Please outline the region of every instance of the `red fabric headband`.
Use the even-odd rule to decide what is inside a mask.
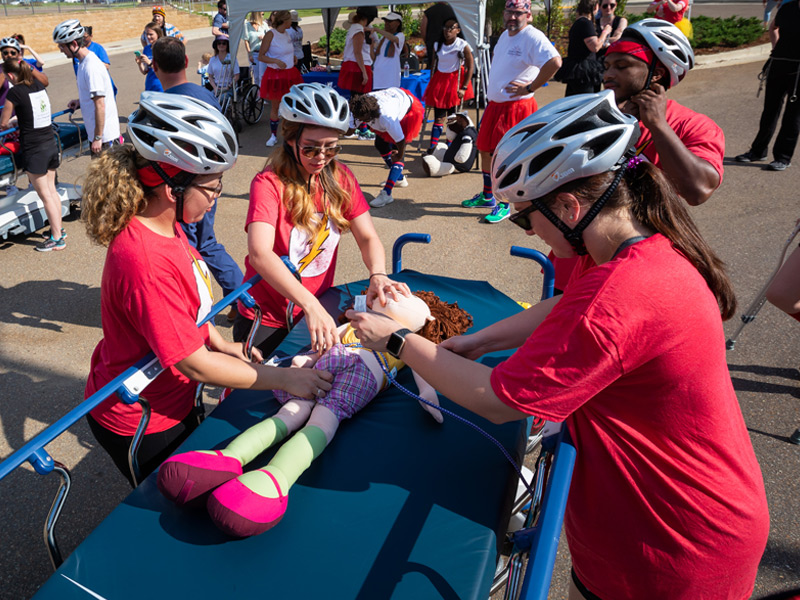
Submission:
[[[651,64],[654,59],[654,53],[649,47],[635,41],[627,40],[618,40],[610,45],[606,53],[607,55],[613,53],[619,53],[628,54],[649,64]]]
[[[138,169],[138,179],[145,187],[153,188],[165,183],[161,176],[156,171],[149,163],[147,166]],[[181,172],[181,170],[173,165],[167,163],[159,162],[158,164],[170,178]]]

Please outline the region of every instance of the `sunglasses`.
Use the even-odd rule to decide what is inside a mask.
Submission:
[[[191,186],[193,187],[212,192],[214,198],[218,198],[221,194],[223,187],[223,183],[221,178],[217,185],[212,188],[208,186],[198,185]]]
[[[1,56],[18,56],[18,52],[15,50],[4,50],[0,52]]]
[[[453,31],[458,30],[460,29],[459,25],[456,24],[449,27],[445,26],[442,28],[446,31]]]
[[[601,4],[602,8],[614,8],[618,5],[614,4]]]
[[[299,148],[300,153],[307,158],[312,158],[322,153],[325,158],[333,158],[342,150],[342,146],[337,145],[335,146],[326,147],[316,146],[303,146]]]
[[[530,221],[530,215],[538,209],[536,205],[532,204],[530,206],[516,213],[509,216],[510,221],[524,230],[528,231],[532,229],[532,225]]]

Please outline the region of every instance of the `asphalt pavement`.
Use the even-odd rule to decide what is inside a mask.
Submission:
[[[101,336],[99,285],[106,250],[89,243],[77,214],[66,220],[67,250],[45,254],[34,252],[37,235],[13,238],[0,243],[0,455],[5,457],[81,401],[92,350]],[[672,98],[715,119],[726,135],[726,170],[722,186],[705,205],[690,209],[703,233],[728,266],[743,312],[776,266],[780,251],[800,214],[798,164],[781,173],[762,171],[759,164],[735,164],[730,158],[746,150],[756,131],[763,99],[756,96],[761,61],[695,70],[668,95]],[[798,521],[800,447],[790,444],[788,437],[800,423],[800,329],[799,324],[768,304],[743,331],[734,350],[727,353],[730,371],[766,484],[771,517],[771,535],[759,571],[754,598],[800,586],[800,525]],[[525,260],[508,256],[511,244],[546,250],[545,246],[507,221],[493,226],[480,223],[481,212],[462,208],[459,203],[482,188],[479,171],[436,179],[424,178],[419,152],[412,151],[406,163],[411,174],[409,187],[394,189],[395,203],[371,212],[386,247],[403,232],[431,233],[431,245],[407,247],[403,266],[428,273],[486,280],[514,299],[535,302],[542,288],[540,270]],[[51,573],[40,529],[57,485],[55,476],[41,477],[25,465],[0,483],[0,599],[29,598]],[[73,486],[56,533],[66,555],[128,494],[129,488],[82,421],[48,447],[49,452],[73,471]],[[246,252],[245,221],[250,180],[266,161],[267,118],[241,132],[241,156],[235,168],[225,176],[225,191],[217,213],[217,236],[241,265]],[[378,193],[387,174],[371,143],[345,140],[341,159],[353,170],[369,199]],[[133,53],[121,43],[110,47],[121,116],[131,113],[145,81],[134,65]],[[50,66],[50,98],[56,111],[78,94],[70,65]],[[335,283],[359,280],[366,275],[351,235],[343,237]],[[566,598],[569,559],[562,543],[550,598]],[[62,164],[58,177],[64,182],[79,182],[90,159],[82,157]],[[188,42],[190,78],[199,55],[210,45],[210,38],[202,35]],[[563,85],[553,83],[536,94],[541,105],[563,96]],[[722,14],[760,13],[760,2],[743,5],[719,5]],[[740,323],[738,316],[725,325],[730,336]],[[229,337],[230,325],[221,318],[217,326]],[[215,405],[218,389],[209,391],[208,405]],[[123,542],[114,551],[124,560]],[[694,14],[713,6],[699,3]],[[313,35],[313,24],[307,24],[307,39]]]

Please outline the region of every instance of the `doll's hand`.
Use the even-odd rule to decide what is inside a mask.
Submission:
[[[440,347],[471,360],[476,360],[486,353],[482,347],[480,341],[475,334],[454,336],[443,341],[439,344]]]
[[[319,355],[315,353],[314,354],[304,355],[298,355],[293,358],[291,364],[291,368],[310,368],[318,361]]]
[[[393,281],[388,276],[379,274],[371,277],[366,302],[368,307],[371,309],[376,298],[379,302],[381,306],[385,306],[387,302],[387,296],[391,295],[394,300],[399,300],[400,296],[411,296],[411,291],[405,283]]]
[[[376,312],[357,312],[351,309],[344,314],[348,319],[362,345],[367,348],[382,352],[386,350],[386,343],[391,333],[401,329],[401,325],[389,317]]]
[[[290,368],[288,369],[281,369],[284,375],[284,381],[281,389],[296,397],[311,400],[325,397],[326,393],[330,390],[332,386],[330,382],[333,380],[333,376],[330,372],[316,369],[298,368]]]

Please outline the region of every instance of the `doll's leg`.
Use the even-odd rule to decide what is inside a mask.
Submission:
[[[246,473],[228,482],[214,490],[209,497],[207,506],[212,520],[221,530],[234,537],[245,537],[260,534],[277,524],[285,513],[288,501],[287,495],[290,488],[300,476],[322,452],[334,436],[340,420],[328,407],[316,405],[306,426],[285,443],[265,468]]]
[[[273,445],[281,442],[289,433],[298,429],[307,419],[314,405],[313,401],[298,399],[291,399],[285,403],[275,415],[251,427],[238,436],[223,450],[186,452],[169,458],[160,468],[157,483],[162,494],[179,505],[204,506],[209,492],[220,485],[242,474],[242,467],[262,452]]]

